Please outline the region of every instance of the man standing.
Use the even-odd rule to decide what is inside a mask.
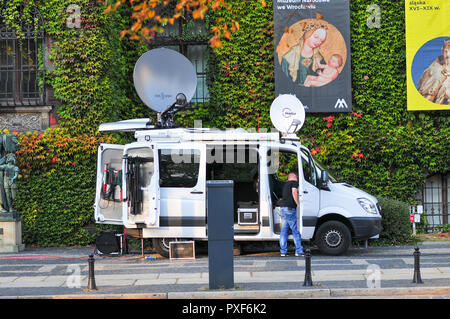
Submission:
[[[303,256],[303,248],[301,242],[301,236],[297,228],[297,220],[296,211],[299,204],[298,199],[298,180],[297,176],[295,172],[290,172],[288,175],[288,182],[284,186],[282,195],[281,206],[281,221],[280,246],[280,250],[281,256],[287,256],[287,243],[288,233],[289,229],[291,229],[296,249],[295,256]]]

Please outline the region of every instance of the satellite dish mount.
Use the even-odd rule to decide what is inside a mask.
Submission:
[[[157,113],[157,128],[172,128],[176,127],[176,125],[174,120],[175,114],[184,109],[189,104],[186,99],[186,97],[183,93],[179,93],[176,97],[176,101],[166,110],[162,112]]]

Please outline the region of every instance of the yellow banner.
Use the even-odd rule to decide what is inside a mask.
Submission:
[[[450,0],[405,0],[407,73],[407,108],[409,111],[438,110],[450,110],[450,13],[449,8],[450,4]]]

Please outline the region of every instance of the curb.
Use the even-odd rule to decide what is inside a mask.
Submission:
[[[272,290],[250,291],[238,291],[234,290],[224,291],[182,292],[156,293],[134,294],[83,294],[48,296],[6,296],[0,297],[0,299],[191,299],[289,299],[316,298],[340,298],[353,297],[356,299],[359,297],[388,297],[415,296],[415,297],[435,295],[450,295],[450,286],[448,287],[421,287],[399,288],[368,288],[346,289],[311,289],[289,290]]]
[[[450,295],[450,287],[412,287],[410,288],[367,288],[345,289],[312,289],[290,290],[251,291],[222,291],[200,292],[176,292],[167,294],[167,299],[276,299],[282,299],[321,298],[350,297],[361,297],[376,296],[380,297],[397,296],[406,296],[445,295]]]

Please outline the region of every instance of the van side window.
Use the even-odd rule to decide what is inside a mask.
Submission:
[[[159,152],[160,187],[167,187],[190,188],[196,186],[199,174],[200,158],[200,151],[192,149],[160,149]]]

